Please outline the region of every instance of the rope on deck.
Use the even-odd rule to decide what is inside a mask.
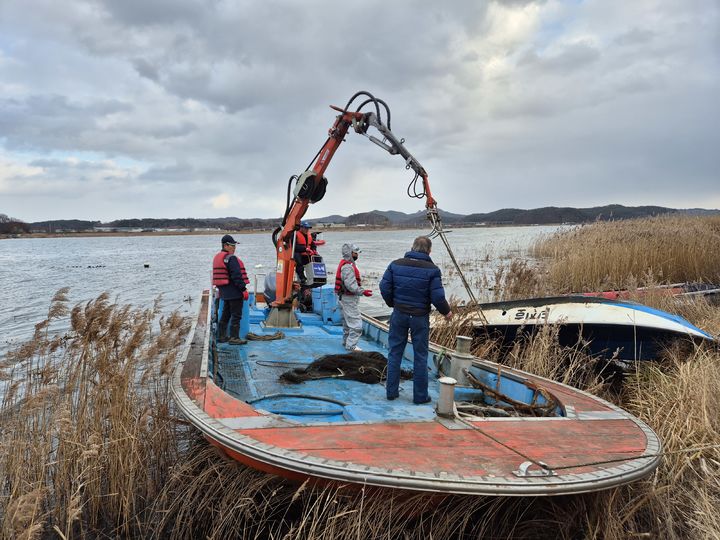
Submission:
[[[677,454],[695,452],[710,449],[716,449],[720,448],[720,444],[699,446],[670,451],[666,451],[652,454],[643,454],[639,456],[619,458],[592,462],[588,462],[574,465],[561,466],[557,467],[552,467],[552,470],[558,470],[578,468],[588,466],[598,465],[628,461],[639,459],[655,457],[662,457]]]
[[[473,387],[481,390],[492,398],[498,403],[502,402],[510,405],[510,408],[518,413],[531,415],[535,417],[545,417],[552,416],[554,412],[560,405],[552,394],[544,388],[527,381],[526,386],[533,390],[533,396],[530,404],[516,400],[485,384],[474,376],[469,370],[465,369],[464,373]],[[543,397],[545,401],[544,405],[538,402],[539,395]],[[498,409],[505,410],[501,405]]]
[[[253,341],[265,341],[276,340],[285,338],[285,334],[281,331],[276,331],[275,333],[266,335],[260,335],[250,332],[246,336],[248,340]]]

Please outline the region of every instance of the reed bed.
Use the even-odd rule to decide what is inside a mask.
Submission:
[[[664,215],[634,220],[600,222],[557,233],[536,242],[531,251],[534,257],[546,259],[548,263],[547,279],[552,289],[561,293],[628,288],[666,283],[702,281],[712,283],[720,283],[720,216],[698,217]]]
[[[475,342],[474,353],[591,391],[629,410],[652,426],[663,440],[665,455],[658,470],[648,478],[620,488],[572,497],[533,498],[433,497],[338,486],[298,485],[246,468],[225,457],[176,416],[168,390],[170,371],[189,323],[175,314],[158,320],[157,306],[144,310],[113,304],[107,295],[69,310],[64,289],[53,300],[47,320],[38,324],[34,338],[10,353],[0,366],[0,384],[5,385],[0,417],[0,538],[102,538],[106,537],[283,539],[434,538],[545,538],[578,539],[673,538],[720,538],[720,360],[716,348],[681,346],[667,351],[661,362],[641,364],[618,388],[584,351],[583,344],[568,348],[559,347],[554,329],[549,327],[507,351],[490,342]],[[485,284],[496,300],[563,292],[558,283],[547,278],[546,267],[533,262],[505,260]],[[641,301],[681,315],[714,335],[720,334],[720,309],[700,299],[683,301],[663,296],[644,295]],[[617,279],[622,284],[653,272],[651,252],[669,246],[653,236],[646,236],[647,248],[615,252],[615,259],[606,257],[605,277],[614,267],[629,268],[637,256],[648,263]],[[459,316],[432,329],[433,339],[451,348],[457,335],[471,332],[471,313],[457,308]],[[562,257],[585,253],[594,226],[604,230],[607,224],[595,224],[562,240]],[[53,336],[49,329],[58,318],[70,318],[71,332]],[[567,282],[587,280],[585,267],[569,265]],[[696,282],[710,274],[699,270],[685,278]],[[676,222],[695,231],[696,221]],[[638,225],[626,223],[626,233]]]
[[[37,324],[33,338],[7,355],[0,366],[0,380],[5,383],[0,410],[0,472],[0,536],[4,538],[36,538],[50,534],[65,538],[76,537],[99,531],[109,536],[131,536],[142,532],[149,507],[166,481],[170,465],[176,462],[180,451],[178,426],[169,397],[169,377],[189,321],[175,314],[158,319],[158,305],[144,310],[111,303],[106,293],[85,304],[67,308],[67,289],[61,289],[54,297],[46,319]],[[70,331],[63,335],[53,335],[48,328],[61,317],[70,317]]]

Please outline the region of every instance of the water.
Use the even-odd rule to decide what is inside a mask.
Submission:
[[[70,287],[69,297],[72,304],[93,299],[106,290],[111,294],[111,299],[141,307],[149,306],[161,294],[164,312],[175,310],[194,316],[200,292],[209,287],[212,257],[219,249],[220,234],[209,235],[12,239],[0,240],[0,354],[10,346],[31,336],[35,325],[46,317],[51,298],[60,287]],[[329,274],[334,274],[343,243],[355,243],[363,250],[357,263],[365,279],[365,285],[373,288],[375,296],[362,299],[363,310],[382,313],[384,305],[377,289],[377,283],[389,262],[402,256],[417,235],[428,233],[426,229],[391,231],[325,231],[321,236],[327,243],[319,249],[327,264]],[[463,269],[471,275],[488,271],[489,266],[480,261],[496,262],[511,256],[521,256],[538,236],[556,231],[556,226],[457,229],[448,236],[458,260],[472,263]],[[235,235],[239,243],[236,254],[244,261],[253,288],[255,275],[275,271],[275,252],[268,232]],[[449,268],[451,262],[441,242],[436,240],[431,257],[442,268]],[[447,293],[462,297],[466,295],[458,278],[445,278]],[[258,276],[258,286],[262,289],[262,276]]]

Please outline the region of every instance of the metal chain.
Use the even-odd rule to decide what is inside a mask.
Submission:
[[[436,208],[429,208],[427,214],[428,218],[432,225],[432,229],[431,236],[436,237],[440,237],[457,272],[469,297],[471,305],[475,307],[479,316],[480,320],[484,326],[488,325],[487,319],[484,315],[476,298],[456,258],[445,233],[439,214]]]

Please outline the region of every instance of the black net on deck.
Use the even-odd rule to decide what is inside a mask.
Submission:
[[[290,383],[300,383],[304,381],[326,378],[337,378],[353,380],[369,384],[378,383],[386,379],[387,365],[387,358],[380,352],[350,352],[342,354],[325,355],[314,361],[305,368],[297,368],[280,374],[280,380]],[[412,370],[401,370],[401,378],[407,380],[412,379]]]

